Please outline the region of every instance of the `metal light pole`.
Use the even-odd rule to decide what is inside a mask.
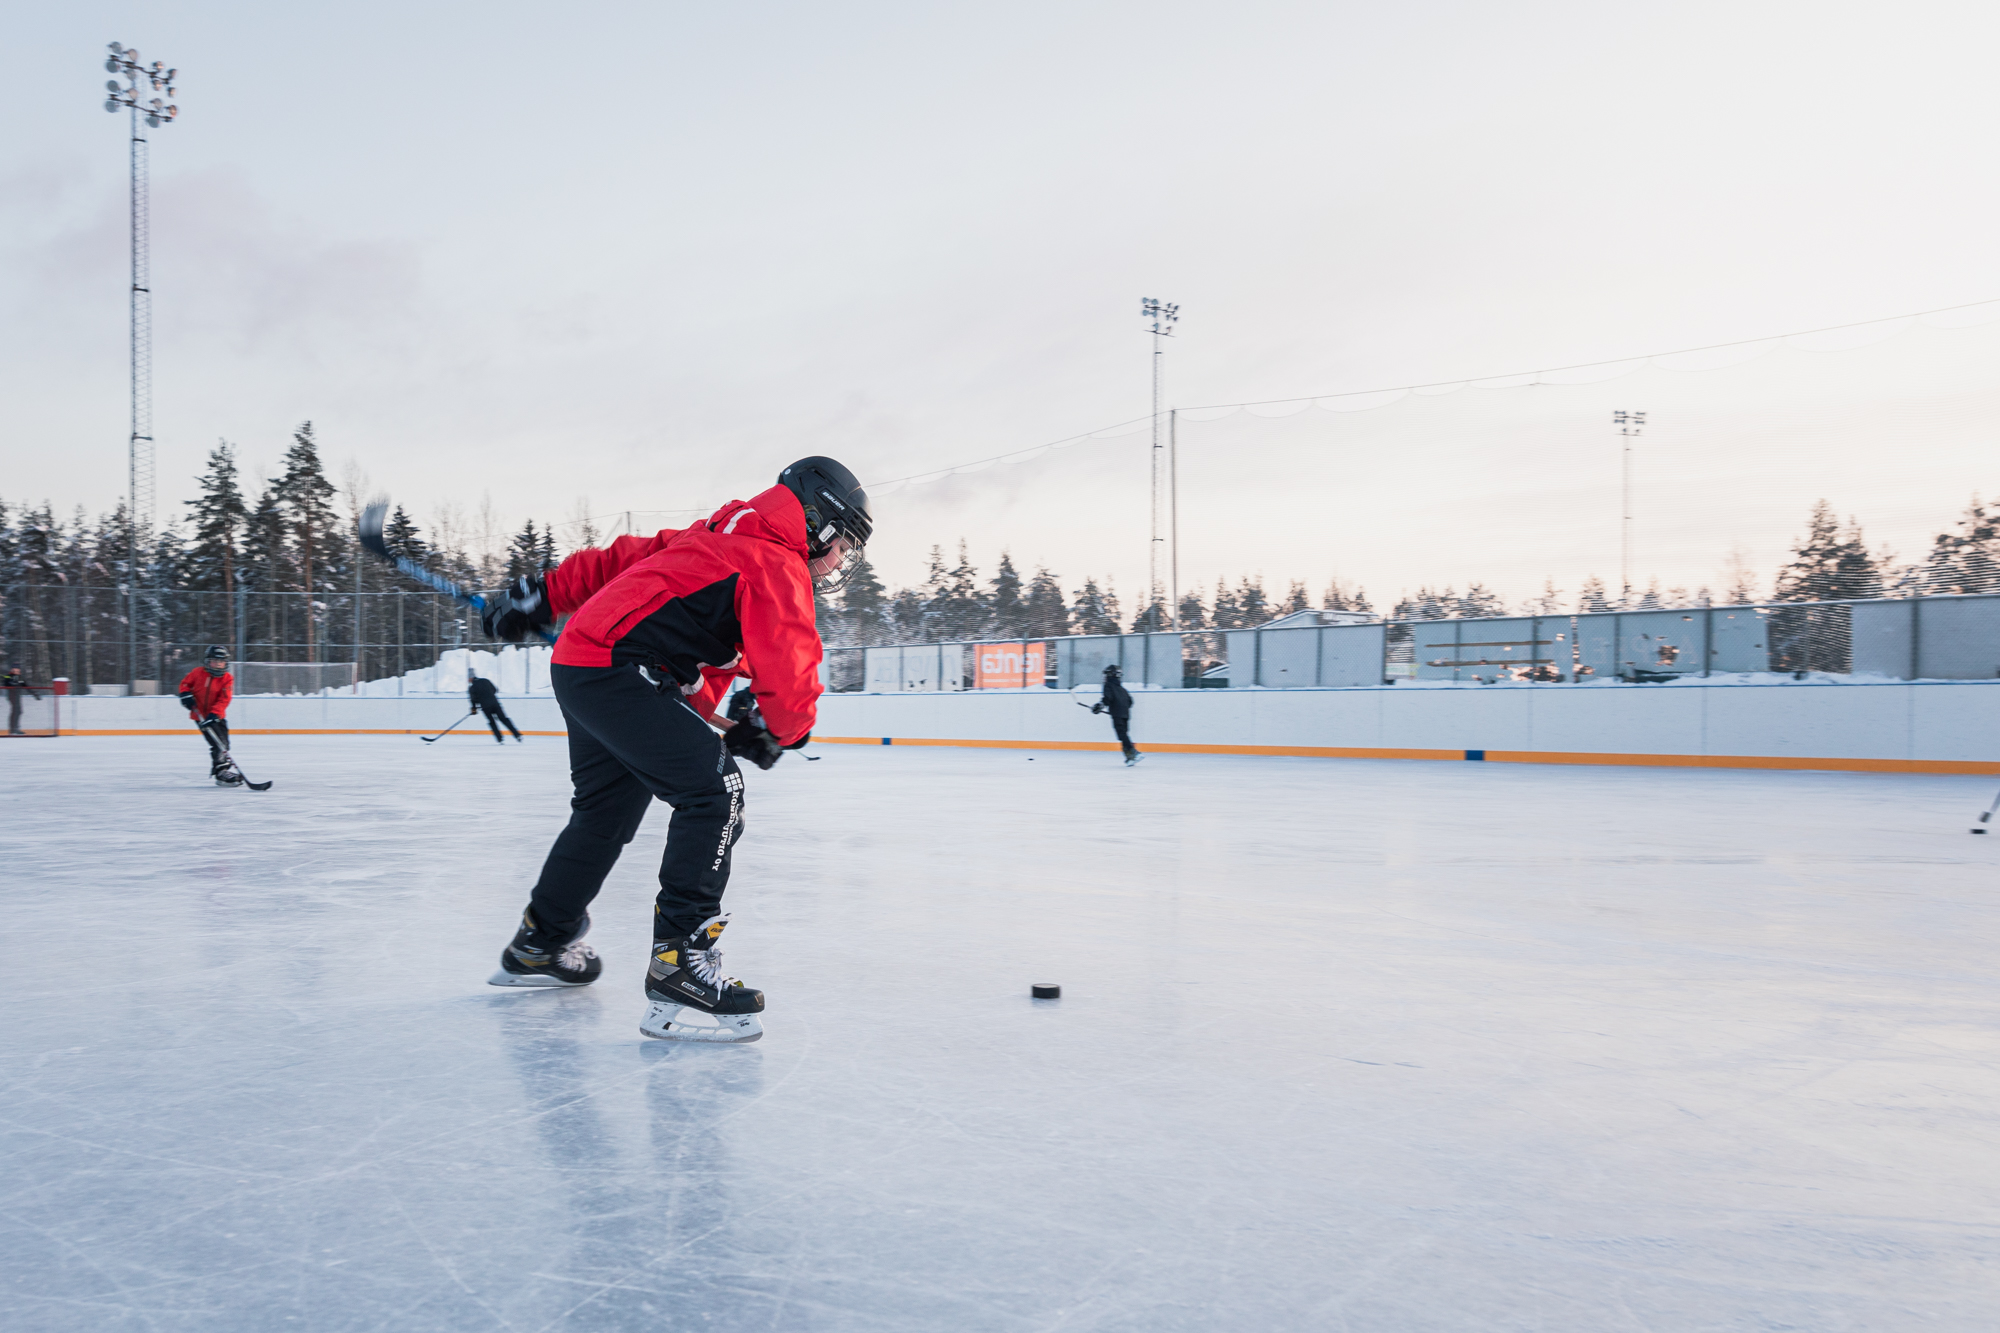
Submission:
[[[159,96],[144,98],[147,90],[172,98],[177,70],[164,68],[161,61],[143,67],[138,52],[112,41],[104,69],[129,81],[129,86],[108,80],[105,110],[115,113],[122,108],[130,112],[130,217],[131,241],[130,334],[131,423],[128,444],[129,519],[128,616],[128,664],[134,691],[139,677],[139,575],[141,546],[149,538],[154,506],[154,445],[151,416],[151,302],[149,264],[149,142],[145,131],[175,120],[179,109]]]
[[[1621,607],[1629,605],[1631,594],[1630,563],[1632,515],[1631,493],[1633,441],[1642,435],[1647,413],[1618,410],[1613,412],[1613,424],[1619,427],[1623,443],[1621,465],[1622,511],[1620,580],[1621,586]]]
[[[1178,321],[1178,305],[1164,303],[1152,298],[1143,298],[1141,317],[1151,321],[1149,331],[1154,338],[1152,359],[1151,470],[1148,611],[1160,603],[1161,585],[1158,568],[1161,531],[1162,485],[1166,469],[1163,465],[1164,441],[1161,418],[1163,340],[1172,335],[1172,325]],[[1161,627],[1154,622],[1150,628],[1156,631]]]

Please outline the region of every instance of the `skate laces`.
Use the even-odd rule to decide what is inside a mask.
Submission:
[[[589,960],[596,958],[595,950],[581,938],[571,942],[562,949],[557,957],[558,967],[571,970],[582,970]]]
[[[684,950],[687,969],[702,983],[720,990],[725,989],[733,979],[723,976],[720,969],[721,950],[717,949],[699,950]]]

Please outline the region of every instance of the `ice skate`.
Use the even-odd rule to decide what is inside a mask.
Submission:
[[[529,911],[524,911],[522,923],[513,940],[501,954],[500,969],[488,979],[490,985],[508,987],[575,987],[591,984],[601,975],[602,963],[591,946],[582,941],[590,925],[587,915],[573,937],[564,939],[541,929]]]
[[[683,938],[655,941],[647,978],[648,1010],[640,1026],[641,1034],[655,1039],[736,1043],[756,1041],[764,1031],[757,1015],[765,1007],[763,994],[720,972],[720,950],[714,947],[727,923],[727,915],[717,915]]]
[[[1125,766],[1130,767],[1137,765],[1144,757],[1143,753],[1135,751],[1125,757]]]

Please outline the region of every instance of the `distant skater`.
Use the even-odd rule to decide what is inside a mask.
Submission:
[[[0,687],[6,690],[9,706],[8,736],[21,736],[25,734],[21,728],[22,704],[22,693],[27,692],[37,699],[41,697],[40,692],[32,688],[23,669],[18,666],[11,666],[0,679]]]
[[[211,752],[211,776],[218,786],[231,787],[240,785],[245,781],[230,757],[226,712],[232,700],[234,680],[227,648],[213,644],[206,651],[202,664],[189,671],[178,684],[178,698],[200,730]]]
[[[1115,734],[1121,745],[1127,767],[1134,765],[1144,757],[1134,744],[1129,733],[1129,720],[1134,700],[1122,683],[1120,668],[1114,664],[1104,668],[1104,679],[1101,700],[1091,708],[1092,713],[1108,712],[1111,717]]]
[[[483,712],[496,742],[504,744],[504,737],[501,732],[502,723],[511,732],[518,743],[522,742],[522,735],[501,706],[497,694],[497,688],[492,681],[479,677],[475,670],[469,673],[468,691],[473,713]]]

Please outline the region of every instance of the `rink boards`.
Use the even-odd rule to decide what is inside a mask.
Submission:
[[[1137,691],[1132,726],[1136,743],[1149,752],[1562,764],[2000,774],[2000,681],[1626,686]],[[1064,692],[995,690],[963,693],[827,694],[821,701],[817,740],[824,743],[953,746],[1062,750],[1116,750],[1107,718],[1092,715]],[[444,698],[327,697],[238,699],[229,718],[236,734],[434,734],[461,717],[462,706]],[[184,734],[186,717],[173,698],[84,698],[71,699],[65,734],[100,735]],[[563,719],[552,697],[506,698],[514,723],[529,735],[563,735]],[[461,724],[450,738],[488,739],[483,719]]]

